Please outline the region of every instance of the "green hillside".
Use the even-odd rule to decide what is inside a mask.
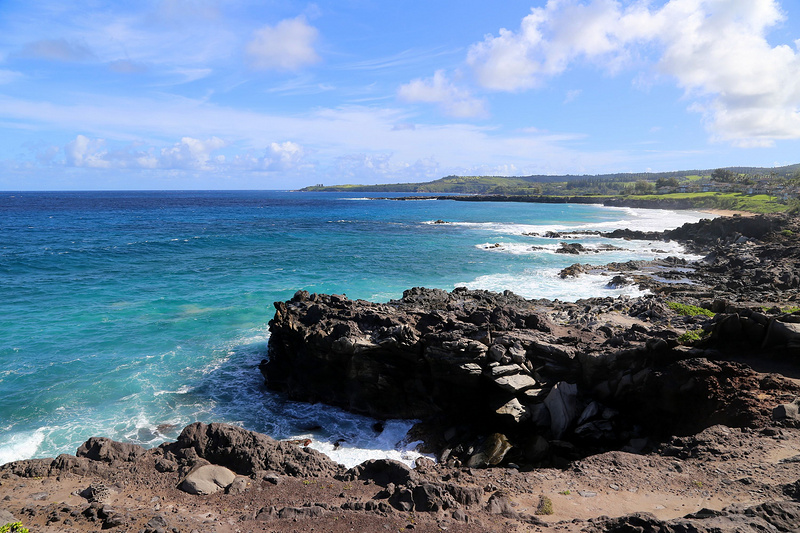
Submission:
[[[602,202],[608,205],[623,205],[643,207],[725,209],[764,213],[800,210],[800,164],[776,168],[732,167],[721,169],[629,174],[538,176],[504,177],[498,176],[449,176],[429,182],[370,185],[342,185],[305,187],[302,191],[326,191],[380,193],[398,192],[428,194],[455,194],[460,201],[515,201],[587,203]]]
[[[447,176],[430,182],[369,185],[335,185],[331,186],[317,185],[304,188],[303,191],[396,192],[442,194],[450,193],[467,194],[532,195],[619,195],[656,193],[658,188],[669,187],[676,189],[684,185],[697,186],[716,181],[739,184],[739,190],[734,192],[744,192],[744,188],[763,180],[796,180],[800,174],[800,164],[774,168],[742,167],[731,167],[723,169],[693,170],[652,173],[621,173],[597,175],[537,175],[513,177],[491,176]]]

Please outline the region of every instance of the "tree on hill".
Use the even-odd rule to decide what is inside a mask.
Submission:
[[[656,180],[656,188],[669,187],[679,187],[679,180],[675,177],[663,177]]]
[[[727,169],[718,168],[711,173],[711,177],[712,181],[728,183],[732,183],[736,180],[737,174]]]
[[[655,188],[654,184],[645,180],[638,180],[635,184],[634,189],[635,193],[640,195],[651,194],[655,192]]]

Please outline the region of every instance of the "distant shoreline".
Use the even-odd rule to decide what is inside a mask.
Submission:
[[[558,204],[589,204],[602,205],[608,207],[627,207],[649,209],[682,210],[690,210],[712,214],[716,216],[753,216],[757,213],[740,210],[732,210],[713,208],[696,205],[689,199],[643,199],[616,197],[570,196],[533,196],[511,195],[422,195],[418,196],[388,197],[375,197],[379,199],[402,201],[427,200],[448,200],[470,202],[508,202]]]

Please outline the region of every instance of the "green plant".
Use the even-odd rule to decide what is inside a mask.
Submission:
[[[554,513],[553,504],[551,499],[547,496],[541,495],[539,498],[539,502],[537,508],[535,512],[536,515],[550,515]]]
[[[800,311],[800,307],[796,306],[791,306],[782,308],[775,306],[771,307],[765,306],[761,306],[761,310],[766,313],[777,313],[792,314]]]
[[[560,491],[559,494],[564,495],[570,495],[571,493],[572,492],[568,489],[562,491]]]
[[[701,340],[703,336],[704,336],[708,333],[701,329],[694,330],[689,330],[682,334],[677,338],[678,342],[682,345],[691,345]]]
[[[685,316],[702,316],[713,317],[716,315],[711,311],[700,307],[674,302],[667,302],[667,306],[680,315]]]
[[[29,533],[29,529],[23,526],[22,522],[16,522],[12,523],[8,523],[0,527],[0,533]]]

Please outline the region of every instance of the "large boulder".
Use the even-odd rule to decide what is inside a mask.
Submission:
[[[167,455],[178,459],[191,456],[190,450],[198,457],[214,464],[226,467],[241,475],[250,475],[260,471],[273,471],[292,476],[305,477],[342,474],[346,470],[343,466],[334,462],[322,453],[307,447],[302,447],[295,443],[277,441],[268,436],[227,424],[213,423],[207,425],[199,422],[186,426],[175,443],[165,444],[161,447]]]
[[[207,464],[192,470],[179,484],[179,488],[185,492],[196,495],[208,495],[225,489],[231,485],[236,478],[236,474],[227,468],[217,465]]]
[[[769,347],[784,346],[795,351],[795,353],[800,353],[800,315],[788,315],[770,321],[763,343],[763,347]]]
[[[105,437],[92,437],[79,447],[76,452],[76,456],[109,463],[134,461],[145,453],[145,448],[134,444],[117,442]]]
[[[577,417],[581,414],[582,410],[578,397],[578,389],[577,385],[564,382],[561,382],[554,386],[544,402],[550,412],[551,428],[552,433],[555,439],[561,439],[569,428],[573,425]]]

